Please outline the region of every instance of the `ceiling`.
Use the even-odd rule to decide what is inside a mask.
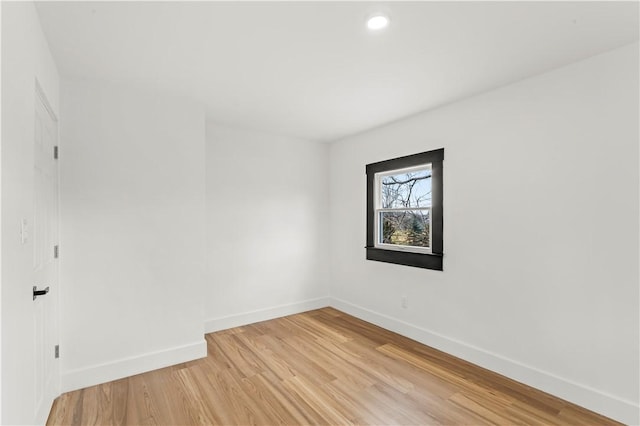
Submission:
[[[41,22],[62,77],[95,79],[192,98],[205,105],[208,119],[219,123],[316,140],[331,141],[582,59],[639,40],[638,2],[473,2],[214,2],[43,2],[37,4]],[[380,9],[391,17],[391,26],[373,34],[365,25],[366,18]]]

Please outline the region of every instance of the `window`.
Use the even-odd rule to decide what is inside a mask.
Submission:
[[[440,149],[366,165],[367,181],[367,240],[366,253],[367,259],[372,260],[437,270],[442,270],[442,168],[444,149]]]
[[[425,253],[431,253],[431,216],[432,194],[431,185],[432,181],[431,164],[426,164],[415,167],[375,174],[375,185],[374,226],[375,234],[374,246],[378,248]]]

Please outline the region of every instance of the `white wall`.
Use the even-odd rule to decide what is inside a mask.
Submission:
[[[463,101],[333,143],[330,151],[331,203],[331,297],[336,307],[590,408],[623,421],[638,424],[639,376],[638,234],[638,45],[635,44]],[[444,177],[444,272],[440,272],[365,260],[365,164],[442,147],[445,148]],[[401,309],[401,295],[408,296],[409,309]]]
[[[64,81],[62,85],[61,144],[61,329],[62,389],[67,391],[207,355],[203,337],[204,232],[204,196],[205,170],[204,111],[200,106],[178,99],[96,83]]]
[[[205,130],[203,109],[186,101],[92,82],[68,81],[63,85],[61,111],[61,338],[63,391],[78,388],[204,356],[203,325],[210,331],[331,304],[346,311],[621,420],[637,424],[638,386],[638,59],[637,44],[330,145],[211,125]],[[31,3],[2,3],[2,289],[0,310],[2,317],[2,423],[30,423],[33,419],[31,285],[31,245],[19,245],[19,220],[34,216],[31,188],[34,76],[38,78],[54,109],[58,112],[58,75]],[[365,163],[445,147],[445,272],[437,272],[364,260]],[[408,295],[409,309],[400,308],[400,295]]]
[[[1,380],[2,392],[2,424],[33,424],[35,417],[33,306],[32,294],[33,278],[33,247],[31,238],[26,245],[21,243],[20,229],[22,217],[31,223],[34,215],[33,196],[33,156],[35,96],[35,80],[39,81],[53,110],[58,113],[59,79],[57,69],[41,29],[37,13],[32,3],[14,3],[2,2],[2,19],[1,23],[2,39],[1,53],[2,57],[2,162],[1,166],[2,230],[1,322],[2,348]]]
[[[207,171],[206,183],[207,213],[207,288],[205,293],[206,331],[213,331],[328,305],[327,267],[328,263],[328,146],[325,144],[208,124],[206,133],[207,143],[206,157]]]

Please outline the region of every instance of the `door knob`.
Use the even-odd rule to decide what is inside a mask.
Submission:
[[[35,300],[38,296],[42,296],[47,294],[48,293],[50,289],[48,285],[44,290],[37,290],[37,286],[33,286],[33,300]]]

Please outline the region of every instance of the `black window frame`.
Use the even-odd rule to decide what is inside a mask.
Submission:
[[[370,164],[366,164],[367,188],[367,224],[366,259],[376,261],[443,271],[443,172],[444,148],[438,149]],[[432,204],[431,211],[432,253],[420,253],[387,249],[375,246],[375,201],[376,182],[375,175],[378,173],[392,171],[421,165],[431,163],[432,179]]]

